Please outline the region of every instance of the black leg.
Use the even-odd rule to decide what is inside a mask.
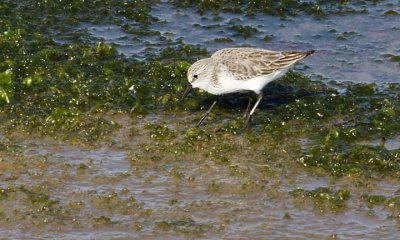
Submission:
[[[207,116],[208,116],[212,109],[215,105],[217,102],[217,100],[215,100],[212,104],[211,106],[201,119],[196,125],[196,127],[199,127]]]
[[[247,116],[248,115],[251,108],[250,109],[253,100],[250,96],[249,101],[244,114],[243,117],[245,120]]]
[[[245,128],[249,127],[251,119],[251,118],[253,114],[263,97],[263,94],[261,93],[259,94],[258,95],[257,100],[249,114],[247,116],[245,122]]]

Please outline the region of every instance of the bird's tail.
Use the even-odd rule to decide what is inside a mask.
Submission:
[[[316,52],[316,50],[311,50],[306,52],[306,56],[308,56]]]

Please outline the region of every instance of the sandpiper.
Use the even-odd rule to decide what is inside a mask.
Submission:
[[[199,88],[215,95],[220,95],[237,92],[246,91],[252,91],[258,95],[257,100],[254,105],[250,108],[252,100],[250,99],[244,115],[245,121],[245,126],[248,127],[252,116],[263,96],[262,90],[269,82],[283,77],[294,64],[315,52],[314,50],[305,52],[299,51],[272,51],[264,49],[242,47],[244,48],[230,48],[222,49],[216,52],[209,58],[199,60],[190,66],[187,74],[189,83],[182,97],[182,101],[187,96],[192,88]],[[211,106],[196,126],[199,127],[215,105],[217,101],[214,101]]]

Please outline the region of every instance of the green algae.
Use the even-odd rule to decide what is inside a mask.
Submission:
[[[270,42],[274,36],[271,34],[267,34],[269,35],[265,35],[263,39],[264,42]]]
[[[335,175],[342,176],[346,174],[363,174],[370,175],[374,173],[378,173],[387,174],[391,172],[398,175],[399,170],[398,161],[400,156],[400,152],[397,150],[390,151],[380,147],[366,146],[358,145],[350,147],[340,147],[338,146],[334,147],[327,145],[318,147],[313,147],[309,150],[308,154],[298,160],[300,163],[308,167],[317,166],[321,167]]]
[[[25,193],[28,198],[31,202],[32,204],[41,206],[42,207],[51,208],[55,205],[59,203],[59,201],[51,199],[52,198],[48,195],[43,193],[37,192],[21,187],[20,190],[21,192]]]
[[[393,10],[387,10],[389,11],[385,11],[384,14],[386,16],[392,16],[399,15],[399,13],[397,11]]]
[[[235,36],[239,36],[244,38],[245,39],[249,38],[250,37],[254,34],[258,32],[260,32],[255,28],[250,26],[234,25],[228,28],[233,31],[235,34]]]
[[[14,193],[18,190],[14,187],[10,186],[11,187],[4,188],[0,188],[0,201],[3,200],[7,199],[8,197],[11,193]]]
[[[101,217],[97,217],[93,219],[93,225],[98,226],[105,227],[103,226],[112,225],[114,223],[111,219],[111,218],[104,216],[99,216]]]
[[[308,199],[312,201],[318,209],[322,210],[326,208],[333,210],[343,210],[346,206],[347,201],[350,197],[350,193],[347,189],[342,189],[335,191],[324,187],[320,187],[313,190],[296,189],[290,192],[290,195],[298,199]]]
[[[13,93],[12,88],[12,82],[11,73],[12,73],[10,69],[9,69],[1,73],[0,74],[0,99],[4,102],[9,103],[10,101],[11,94]]]
[[[142,1],[136,0],[122,1],[80,1],[70,0],[58,1],[54,0],[46,1],[26,1],[19,3],[7,0],[0,6],[0,14],[5,17],[1,22],[1,26],[8,27],[12,25],[19,28],[24,27],[32,27],[32,29],[37,29],[41,32],[45,33],[49,33],[53,30],[63,30],[67,32],[71,31],[70,26],[76,25],[82,22],[100,22],[104,21],[119,22],[121,17],[127,18],[143,25],[147,25],[156,19],[149,14],[153,5],[159,1]],[[45,18],[41,17],[44,15],[48,16]],[[30,21],[23,21],[28,18]]]
[[[95,139],[101,137],[104,130],[109,129],[115,124],[95,115],[112,109],[135,112],[140,114],[157,107],[170,106],[176,97],[170,93],[182,90],[181,84],[177,85],[177,78],[182,79],[189,64],[183,61],[165,65],[155,59],[144,65],[138,62],[128,60],[117,54],[114,46],[98,42],[92,46],[72,44],[65,44],[57,48],[55,43],[43,38],[39,39],[42,49],[37,49],[33,46],[29,34],[21,35],[21,31],[16,31],[13,35],[17,35],[20,42],[15,48],[25,51],[19,55],[9,52],[9,48],[2,49],[2,59],[7,61],[13,70],[7,69],[0,74],[1,80],[0,88],[4,107],[11,117],[13,115],[12,126],[29,126],[33,129],[40,128],[43,134],[75,132],[85,129],[87,133]],[[181,51],[183,58],[201,53],[202,51],[186,46],[174,50],[170,48],[165,49],[157,58]],[[148,103],[158,98],[161,102],[161,106]],[[16,42],[12,39],[8,41],[9,36],[2,34],[0,40],[6,38],[6,42]],[[144,74],[152,85],[144,85],[143,78]],[[161,82],[166,80],[171,82],[167,84],[162,84],[163,88],[159,88]],[[104,128],[97,134],[93,124],[98,129]],[[118,94],[123,98],[114,98]],[[4,105],[12,100],[12,104]],[[136,76],[135,78],[126,76]]]
[[[214,40],[215,42],[228,43],[232,42],[234,41],[230,38],[215,38]]]
[[[191,7],[196,9],[201,15],[208,11],[217,12],[221,12],[244,13],[248,15],[253,15],[260,12],[265,14],[284,17],[287,16],[295,16],[301,13],[304,13],[319,17],[329,14],[345,13],[353,13],[360,12],[365,13],[366,9],[362,6],[369,4],[369,1],[324,1],[326,0],[312,1],[286,0],[277,1],[267,0],[259,1],[251,0],[253,1],[234,0],[236,1],[228,0],[206,1],[197,0],[193,1],[184,0],[184,1],[170,0],[176,7],[183,8]]]
[[[183,45],[176,48],[170,47],[156,54],[150,54],[144,64],[138,61],[128,59],[117,54],[114,46],[99,41],[92,46],[87,45],[65,44],[59,46],[49,38],[42,34],[36,34],[30,35],[26,30],[8,31],[2,38],[6,48],[2,49],[6,60],[3,69],[2,100],[14,102],[5,106],[6,111],[13,116],[11,126],[30,126],[46,135],[59,132],[59,134],[85,132],[82,136],[92,136],[91,140],[107,135],[107,130],[116,125],[95,114],[115,110],[126,112],[128,108],[131,113],[142,115],[154,110],[159,109],[170,111],[181,110],[181,106],[176,103],[185,81],[186,71],[191,61],[199,56],[206,56],[206,50],[187,45]],[[298,101],[297,106],[291,105],[285,105],[290,116],[274,120],[275,124],[267,124],[265,129],[271,127],[278,132],[284,130],[286,122],[294,119],[308,122],[312,119],[326,119],[330,117],[330,113],[337,113],[338,108],[346,105],[348,100],[340,96],[337,97],[325,98],[323,102],[310,98],[310,104],[305,101]],[[272,89],[278,85],[271,85],[273,95],[268,99],[283,105],[293,100],[297,100],[312,94],[320,94],[323,90],[338,95],[334,90],[329,90],[322,84],[313,84],[317,89],[302,89],[298,91],[291,91],[291,98],[282,98],[286,91]],[[374,94],[364,86],[359,86],[351,85],[348,93],[365,94]],[[252,34],[256,29],[236,26],[237,32],[245,38]],[[301,76],[292,75],[281,82],[289,85],[294,83],[299,86]],[[62,8],[80,9],[77,14],[87,11],[88,6],[62,6]],[[25,49],[29,54],[14,55],[8,49]],[[222,127],[220,131],[238,132],[236,125]],[[193,109],[198,109],[198,102],[191,100],[185,105]],[[268,116],[263,116],[264,124],[272,120]],[[393,113],[393,107],[384,109],[387,113]],[[344,102],[334,109],[330,109],[339,101]],[[26,66],[18,66],[21,62],[30,63]],[[176,62],[176,55],[183,61]],[[140,5],[145,3],[131,3]],[[286,79],[295,79],[293,82]]]
[[[360,197],[361,200],[366,203],[368,207],[372,209],[378,207],[383,207],[388,210],[389,210],[389,217],[394,218],[398,220],[400,220],[400,198],[397,196],[388,196],[380,195],[366,194],[362,194]]]
[[[13,86],[12,93],[7,94],[10,103],[3,105],[3,110],[12,116],[12,120],[5,120],[5,125],[12,127],[29,127],[31,132],[40,132],[46,135],[65,135],[66,133],[93,140],[107,136],[118,125],[104,117],[104,113],[111,111],[129,112],[133,114],[144,115],[150,111],[185,111],[177,101],[182,91],[190,61],[206,53],[205,49],[185,45],[175,48],[167,48],[155,55],[149,56],[145,63],[125,58],[117,53],[114,46],[99,41],[92,46],[88,45],[65,44],[60,46],[44,38],[38,39],[45,48],[40,50],[31,46],[30,35],[17,30],[16,37],[20,42],[16,48],[31,49],[31,54],[12,55],[5,50],[8,59],[14,58],[13,62],[31,62],[29,67],[13,66],[12,75],[8,65],[4,73],[7,84]],[[319,166],[337,175],[342,175],[349,171],[377,171],[377,167],[354,167],[352,163],[346,165],[346,161],[354,162],[347,157],[355,155],[356,145],[352,151],[341,146],[370,138],[394,136],[399,133],[400,126],[398,122],[399,112],[394,85],[387,89],[378,89],[374,84],[357,84],[347,83],[345,94],[339,94],[338,91],[322,82],[314,81],[291,71],[285,78],[278,82],[271,83],[266,90],[265,102],[273,104],[271,110],[261,112],[255,119],[255,125],[259,125],[261,133],[266,132],[279,138],[293,141],[302,136],[310,134],[317,147],[319,143],[328,146],[317,150],[310,148],[304,157],[298,156],[304,166]],[[235,135],[239,132],[241,122],[231,122],[215,127],[216,136],[211,136],[203,130],[189,129],[186,133],[186,147],[180,147],[181,151],[206,139],[216,138],[200,148],[204,149],[211,144],[215,144],[213,150],[204,155],[219,162],[229,162],[229,156],[233,150],[228,144],[221,144],[218,138],[227,133]],[[175,138],[176,133],[171,132],[166,126],[146,125],[150,135],[160,142]],[[184,104],[193,111],[197,111],[200,102],[193,99]],[[342,170],[329,166],[330,159],[343,159],[336,163]],[[201,93],[199,100],[208,98],[208,94]],[[175,56],[180,56],[181,60],[170,62]],[[301,124],[309,125],[311,129],[300,128]],[[329,149],[334,149],[335,155],[329,155]],[[388,158],[397,156],[394,152]],[[386,157],[382,159],[377,157],[381,161],[387,161]],[[384,153],[376,153],[379,157]],[[47,62],[45,67],[42,62]],[[394,167],[390,170],[397,171]],[[315,153],[319,151],[321,156]]]
[[[391,61],[396,62],[400,62],[400,56],[395,55],[391,54],[385,54],[384,56],[390,59]]]
[[[361,199],[367,202],[368,204],[373,205],[377,204],[381,204],[385,202],[387,198],[385,196],[379,195],[373,195],[363,194],[361,197]]]
[[[155,140],[160,141],[170,140],[174,138],[175,136],[174,132],[170,130],[169,129],[166,125],[163,126],[155,124],[146,124],[145,129],[149,130],[150,137]]]
[[[398,135],[399,127],[397,119],[400,110],[396,106],[398,99],[395,94],[386,94],[388,90],[377,90],[375,85],[365,84],[349,84],[347,94],[341,94],[321,83],[315,82],[310,82],[306,79],[301,80],[296,74],[290,72],[287,77],[276,83],[272,83],[267,89],[273,93],[280,95],[265,96],[267,103],[271,98],[276,103],[281,101],[281,105],[268,111],[263,111],[253,122],[260,124],[261,128],[252,131],[259,135],[252,141],[255,145],[259,142],[265,142],[266,135],[275,137],[273,141],[278,142],[296,141],[303,136],[309,136],[315,145],[304,150],[293,150],[294,156],[298,156],[298,162],[306,167],[320,167],[334,175],[342,176],[350,173],[368,175],[378,174],[391,172],[397,175],[399,170],[397,164],[399,157],[398,150],[388,150],[384,148],[359,145],[358,142],[367,139]],[[211,141],[216,148],[206,156],[218,156],[222,162],[229,162],[229,152],[234,150],[228,146],[218,147],[219,142]],[[218,136],[206,135],[204,130],[190,129],[187,133],[190,141],[202,140],[207,142]],[[230,129],[234,129],[231,133],[238,133],[238,126],[231,122]],[[279,85],[288,82],[287,90]],[[196,142],[196,147],[204,143]],[[310,127],[304,130],[304,125]],[[222,151],[217,149],[226,149]]]
[[[156,224],[157,228],[161,229],[161,230],[169,232],[170,231],[175,231],[180,232],[185,235],[188,236],[195,237],[199,237],[203,236],[205,232],[209,230],[211,228],[210,226],[206,224],[202,224],[198,223],[191,218],[189,217],[185,217],[177,220],[165,221],[164,221],[159,222]]]

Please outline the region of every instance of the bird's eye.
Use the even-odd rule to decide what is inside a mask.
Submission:
[[[198,77],[198,75],[193,75],[193,78],[197,79]]]

